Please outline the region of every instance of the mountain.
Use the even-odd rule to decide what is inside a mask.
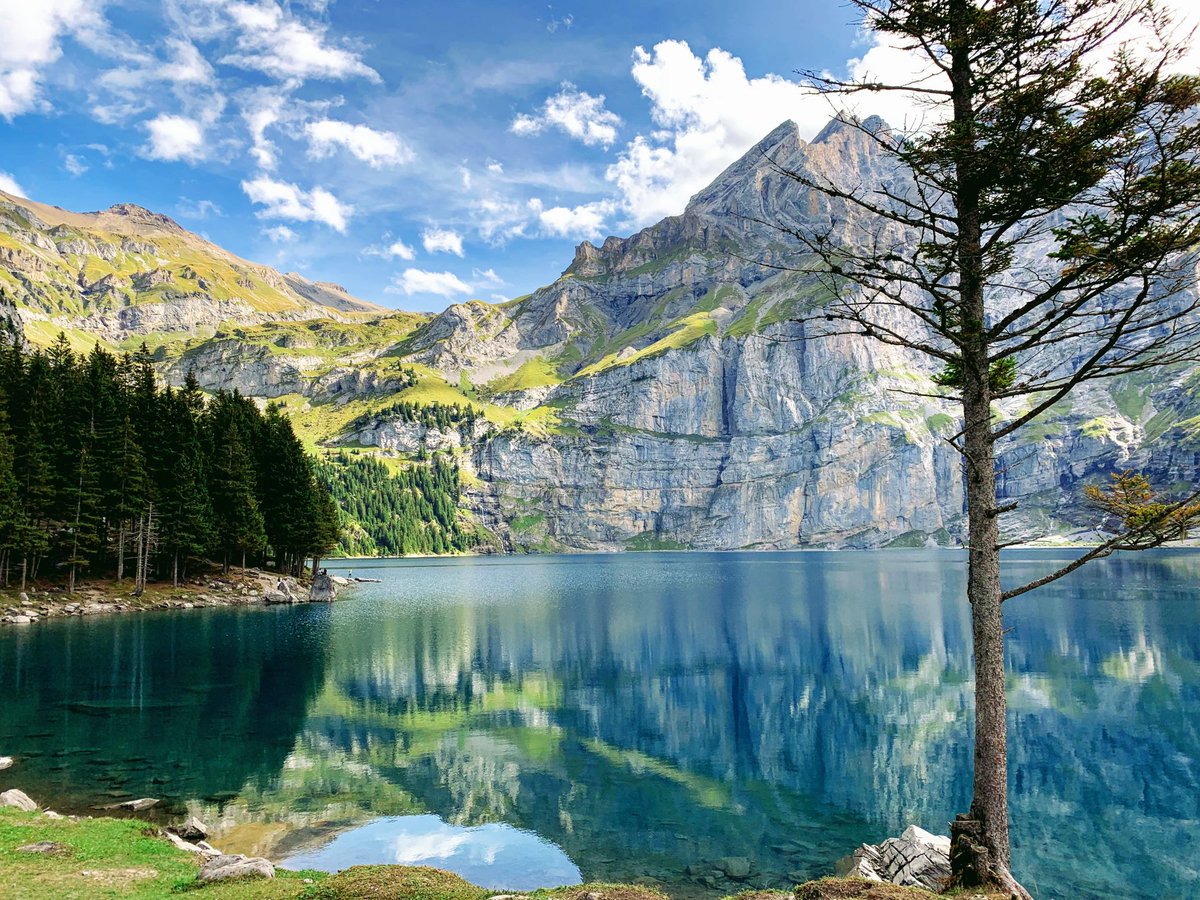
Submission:
[[[957,430],[954,406],[918,396],[933,389],[930,362],[911,352],[852,336],[813,338],[796,316],[827,299],[819,279],[792,269],[804,256],[778,227],[822,221],[854,234],[854,215],[780,172],[809,170],[847,185],[880,183],[900,176],[862,131],[833,123],[809,144],[786,121],[690,201],[685,210],[629,237],[582,244],[558,280],[508,304],[462,303],[434,316],[387,312],[353,300],[341,291],[236,259],[162,217],[129,206],[81,217],[9,198],[0,205],[0,279],[26,288],[11,291],[31,342],[63,327],[78,341],[96,335],[121,347],[151,337],[165,378],[178,384],[192,370],[207,389],[231,388],[284,403],[310,447],[378,454],[405,466],[440,450],[456,456],[464,472],[466,516],[513,549],[791,548],[950,545],[962,538],[964,519],[961,461],[946,439]],[[1071,532],[1091,523],[1081,487],[1120,466],[1148,470],[1161,485],[1194,483],[1200,458],[1200,378],[1191,367],[1088,384],[1001,448],[1001,491],[1022,504],[1003,521],[1009,536],[1028,538]],[[107,278],[125,279],[97,306],[91,286]],[[1020,404],[998,405],[998,415],[1013,415]]]
[[[62,330],[77,343],[88,345],[97,338],[118,345],[144,339],[153,345],[182,335],[211,334],[222,322],[235,321],[246,325],[270,321],[300,321],[320,318],[377,316],[387,311],[352,297],[336,285],[317,283],[241,259],[183,228],[169,218],[131,204],[119,204],[101,212],[74,213],[0,192],[0,289],[15,308],[31,341],[47,340]]]

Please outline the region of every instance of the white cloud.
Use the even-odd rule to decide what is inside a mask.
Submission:
[[[0,40],[0,116],[10,121],[13,117],[37,108],[41,105],[41,86],[43,70],[62,56],[62,38],[72,34],[100,33],[106,30],[99,12],[105,0],[5,0],[0,6],[0,18],[3,22],[3,36]]]
[[[354,210],[351,205],[343,203],[327,190],[318,187],[306,192],[294,184],[277,181],[261,175],[255,179],[241,182],[241,187],[252,202],[266,207],[256,213],[261,218],[319,222],[343,233]]]
[[[84,159],[74,154],[66,153],[63,158],[63,168],[73,177],[79,177],[86,173],[90,168]]]
[[[432,272],[410,267],[394,279],[389,292],[402,292],[409,296],[417,294],[430,294],[448,298],[470,294],[473,288],[451,272]]]
[[[503,278],[498,275],[493,268],[482,270],[476,268],[472,270],[472,276],[476,284],[480,286],[491,287],[498,287],[506,284]]]
[[[529,208],[537,217],[543,233],[557,237],[580,238],[595,238],[603,235],[606,220],[616,210],[616,204],[612,201],[604,200],[583,204],[573,207],[558,206],[546,209],[541,201],[535,198],[529,202]]]
[[[20,197],[27,197],[26,192],[9,172],[0,171],[0,190],[8,194]]]
[[[431,228],[425,230],[422,235],[422,243],[426,253],[436,253],[440,252],[451,253],[460,257],[464,255],[462,236],[456,232],[448,229]]]
[[[685,41],[667,40],[656,45],[650,53],[641,47],[635,48],[632,74],[651,104],[651,116],[658,129],[649,136],[639,135],[622,150],[619,160],[607,169],[606,177],[617,187],[629,225],[640,226],[682,211],[690,196],[711,182],[721,171],[787,118],[795,120],[805,138],[813,136],[831,116],[828,104],[811,89],[773,74],[749,79],[740,59],[716,47],[703,58],[696,56]]]
[[[376,130],[369,127],[330,119],[324,119],[306,124],[305,130],[310,142],[309,155],[318,158],[329,156],[340,146],[373,168],[379,168],[411,162],[415,157],[413,151],[394,133]]]
[[[546,100],[541,111],[535,115],[520,114],[511,122],[510,129],[513,133],[524,136],[535,135],[548,128],[556,128],[589,146],[601,145],[607,148],[616,140],[621,119],[614,113],[606,109],[604,95],[593,96],[581,91],[569,82],[564,82],[559,92]]]
[[[183,116],[162,114],[142,125],[148,131],[149,141],[143,152],[148,158],[167,161],[193,161],[203,157],[204,133],[200,124],[194,120]]]
[[[219,205],[209,199],[202,199],[194,201],[186,197],[181,197],[176,209],[178,215],[185,218],[203,220],[212,217],[220,217],[224,215]]]
[[[103,73],[98,80],[100,85],[123,94],[140,90],[152,83],[165,83],[183,86],[200,86],[212,84],[216,75],[211,66],[198,49],[190,40],[180,37],[167,38],[165,43],[168,53],[166,60],[147,54],[136,60],[136,65],[115,68]]]
[[[261,0],[255,3],[233,3],[224,8],[234,26],[238,29],[236,51],[221,58],[223,63],[245,69],[259,71],[278,80],[307,79],[342,80],[358,76],[379,83],[378,73],[363,62],[358,53],[344,47],[335,46],[327,40],[326,27],[317,23],[305,24],[272,0]]]
[[[504,171],[503,166],[500,162],[492,161],[487,164],[486,168],[489,173],[496,175],[501,175]]]
[[[473,224],[483,240],[490,243],[502,243],[508,239],[523,236],[530,218],[529,210],[522,204],[495,194],[475,199],[471,204]]]
[[[366,256],[387,259],[401,259],[409,262],[415,258],[415,249],[399,239],[381,246],[368,246],[361,252]],[[385,234],[385,240],[389,237]]]
[[[295,232],[287,226],[281,225],[271,227],[264,230],[263,234],[274,243],[287,243],[295,240],[297,236]]]
[[[387,256],[394,258],[398,258],[409,262],[415,258],[415,250],[401,240],[397,240],[386,247]]]

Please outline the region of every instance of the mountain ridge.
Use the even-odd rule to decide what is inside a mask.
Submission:
[[[311,450],[368,453],[405,468],[442,452],[460,464],[466,488],[462,514],[506,549],[709,549],[953,545],[961,540],[965,518],[960,460],[947,441],[961,412],[952,403],[916,396],[935,392],[932,363],[918,354],[851,335],[815,339],[803,319],[829,299],[821,279],[801,270],[804,253],[780,228],[822,225],[853,231],[854,214],[787,174],[804,171],[850,186],[901,177],[862,128],[833,124],[806,144],[793,123],[784,122],[691,199],[683,211],[629,236],[581,243],[562,277],[504,305],[468,300],[431,315],[387,311],[343,312],[300,296],[307,319],[292,308],[204,320],[205,333],[161,340],[156,349],[161,373],[174,384],[193,371],[207,390],[230,389],[284,404]],[[1009,538],[1030,538],[1069,533],[1090,525],[1081,486],[1121,466],[1145,469],[1164,485],[1195,481],[1200,449],[1200,372],[1185,367],[1156,377],[1132,376],[1086,387],[1001,447],[1001,492],[1022,505],[1002,521]],[[396,412],[434,405],[476,408],[469,421]],[[342,291],[306,280],[302,286],[335,305]],[[996,407],[1002,417],[1020,411],[1013,402]]]

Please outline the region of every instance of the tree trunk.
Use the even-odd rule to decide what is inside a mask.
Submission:
[[[28,560],[28,555],[22,556],[21,571],[20,592],[25,592],[27,584]]]
[[[172,579],[173,587],[179,587],[179,557],[178,550],[176,550],[173,555],[172,574]]]
[[[116,579],[119,583],[123,578],[125,561],[124,556],[125,521],[121,520],[118,525],[117,530],[117,566]]]

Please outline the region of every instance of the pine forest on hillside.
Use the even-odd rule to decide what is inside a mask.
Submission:
[[[218,392],[207,399],[192,377],[181,389],[159,387],[148,352],[118,357],[97,346],[87,355],[76,354],[63,337],[47,350],[22,351],[15,343],[0,347],[0,582],[25,584],[34,579],[64,581],[71,590],[81,575],[133,578],[139,590],[149,578],[179,580],[194,562],[206,559],[238,565],[271,561],[282,571],[299,574],[307,556],[319,557],[337,545],[339,533],[335,504],[286,418],[274,405],[261,412],[252,401],[234,392]]]

